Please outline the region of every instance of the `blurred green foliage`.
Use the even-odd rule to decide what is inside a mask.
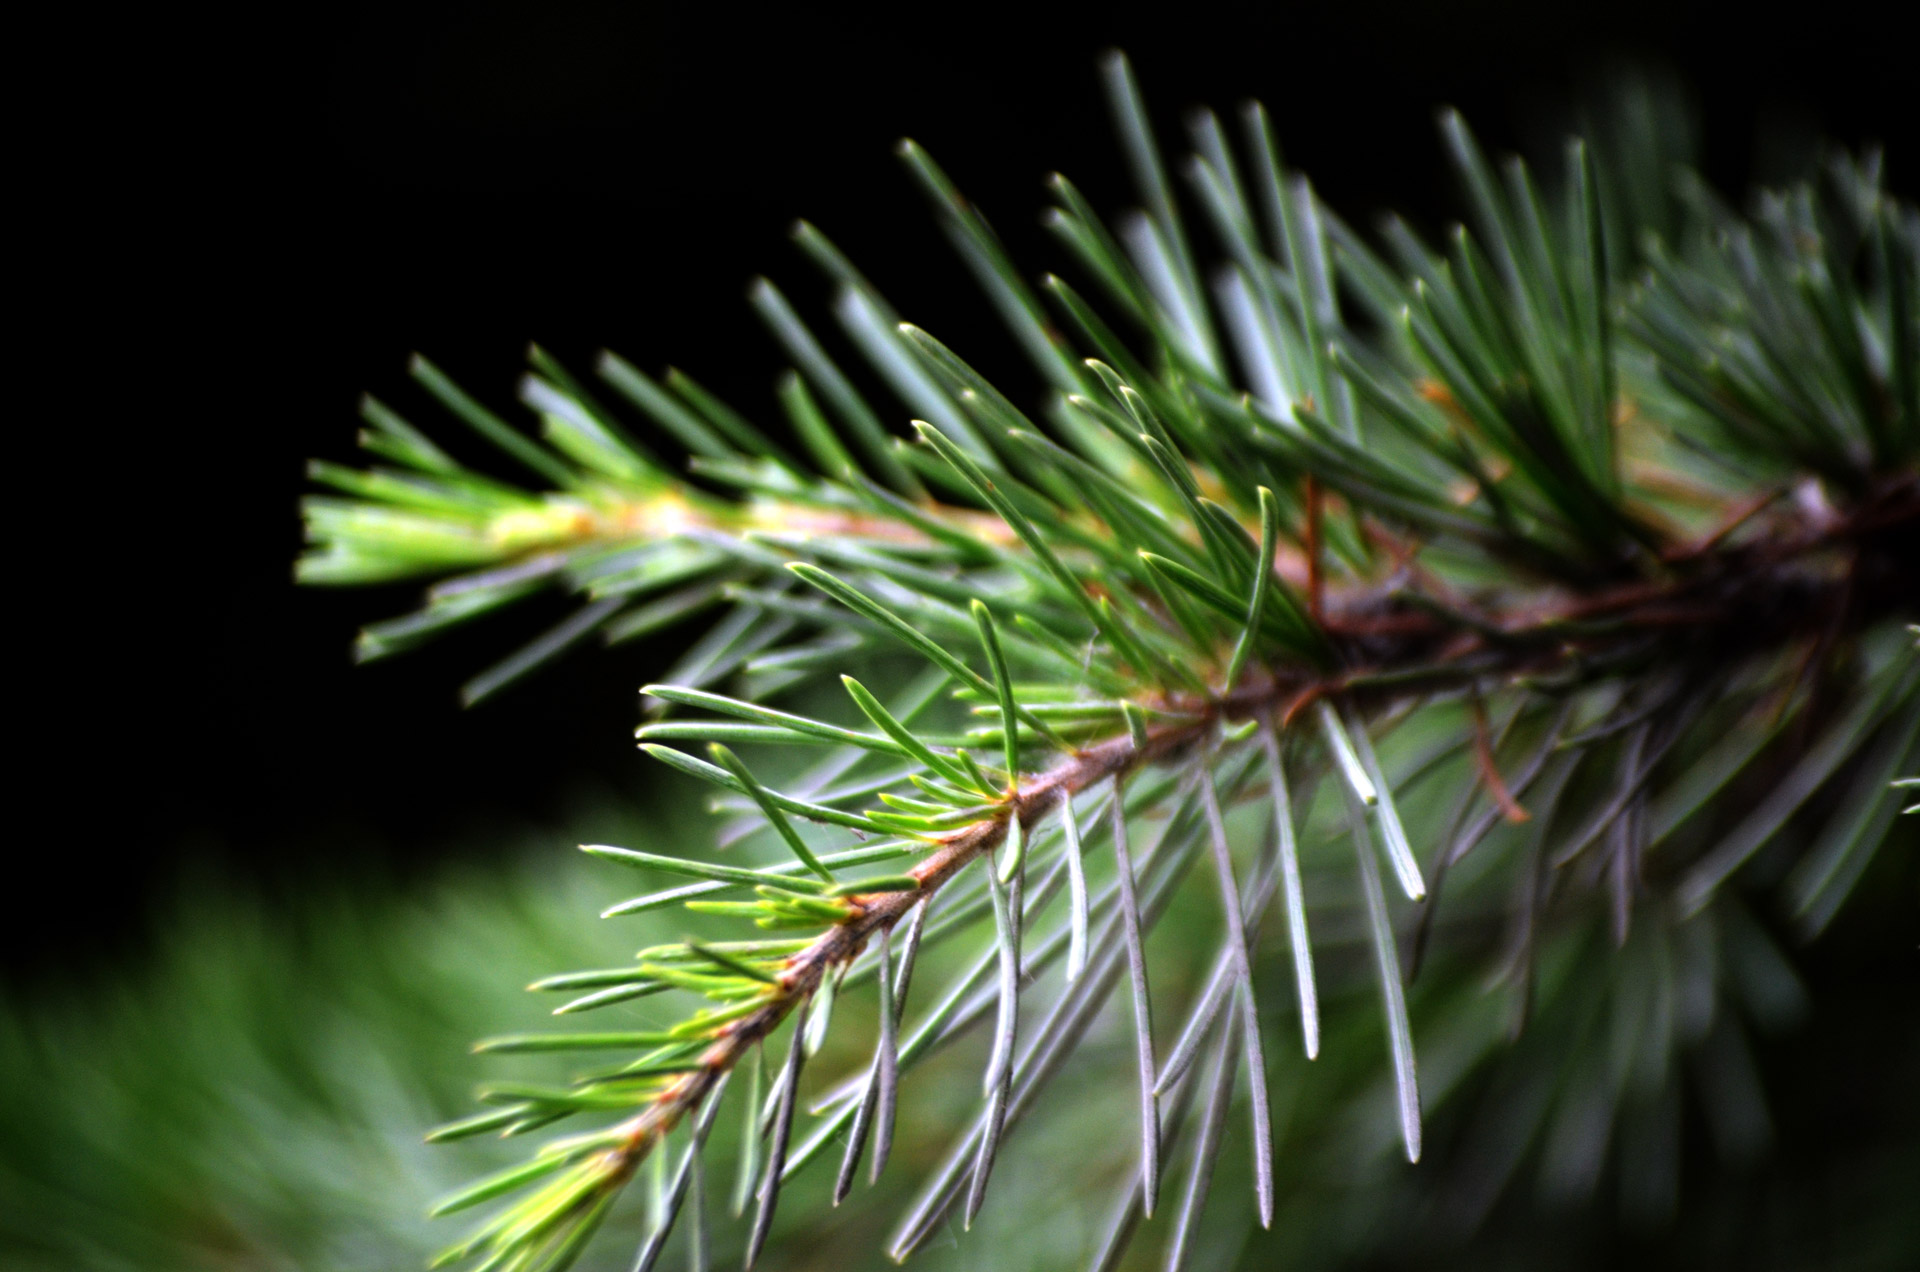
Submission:
[[[469,1173],[470,1164],[421,1142],[423,1128],[464,1108],[475,1072],[466,1047],[484,1024],[525,1014],[517,986],[555,965],[607,957],[627,943],[619,930],[579,922],[607,881],[541,856],[528,871],[457,874],[410,896],[349,887],[275,908],[216,886],[198,887],[179,905],[154,953],[95,984],[37,988],[0,1023],[0,1240],[13,1266],[64,1268],[382,1269],[421,1266],[441,1233],[429,1229],[427,1202]]]

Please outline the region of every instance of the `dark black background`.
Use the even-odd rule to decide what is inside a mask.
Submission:
[[[523,842],[584,795],[646,800],[646,776],[629,743],[637,687],[665,650],[577,658],[488,707],[462,713],[454,687],[533,628],[501,623],[390,664],[354,669],[347,655],[356,624],[406,609],[410,593],[296,591],[290,579],[305,458],[351,458],[357,394],[370,389],[420,420],[433,416],[404,376],[405,355],[418,348],[503,410],[530,337],[580,366],[603,344],[650,368],[677,363],[744,408],[765,414],[780,360],[743,305],[744,282],[767,270],[802,298],[819,292],[783,232],[806,214],[848,248],[899,306],[1017,388],[1027,382],[889,152],[902,133],[925,142],[1036,272],[1060,259],[1034,224],[1046,171],[1063,167],[1107,210],[1127,198],[1094,73],[1100,49],[1127,47],[1170,139],[1189,104],[1266,100],[1290,157],[1353,219],[1393,205],[1436,227],[1457,208],[1431,123],[1436,104],[1456,103],[1494,146],[1550,142],[1586,89],[1623,61],[1676,70],[1701,107],[1709,174],[1728,188],[1786,169],[1813,136],[1889,142],[1895,186],[1913,191],[1912,44],[1863,4],[1824,4],[1777,25],[1752,8],[1681,3],[1169,4],[1144,13],[920,5],[845,11],[518,1],[80,14],[13,51],[32,88],[15,121],[14,256],[13,549],[26,568],[11,590],[15,915],[0,927],[0,964],[27,980],[139,952],[149,917],[187,869],[210,870],[286,894],[367,870],[418,879],[422,865]]]

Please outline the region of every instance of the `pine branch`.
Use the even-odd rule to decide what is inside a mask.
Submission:
[[[1000,1145],[1126,971],[1140,1074],[1140,1162],[1125,1208],[1151,1214],[1202,1052],[1208,1076],[1191,1180],[1208,1179],[1236,1065],[1247,1071],[1261,1221],[1275,1198],[1252,939],[1275,892],[1283,896],[1306,1053],[1320,1052],[1319,996],[1300,872],[1301,846],[1342,836],[1379,990],[1405,1156],[1422,1152],[1414,1015],[1380,859],[1420,914],[1411,964],[1423,965],[1442,883],[1470,851],[1504,857],[1515,895],[1497,914],[1520,1023],[1559,1000],[1539,983],[1543,948],[1570,949],[1599,921],[1630,968],[1636,932],[1726,907],[1729,880],[1769,844],[1791,840],[1786,905],[1806,933],[1828,923],[1890,826],[1920,723],[1920,668],[1886,636],[1920,598],[1920,219],[1880,189],[1877,163],[1836,166],[1831,201],[1804,189],[1764,200],[1749,222],[1691,191],[1688,229],[1640,248],[1605,214],[1603,165],[1575,141],[1554,203],[1517,160],[1498,175],[1456,115],[1442,123],[1475,217],[1442,254],[1390,224],[1387,261],[1283,167],[1264,113],[1247,115],[1245,176],[1216,119],[1200,115],[1186,175],[1226,263],[1206,278],[1124,62],[1108,80],[1146,210],[1110,231],[1063,178],[1049,222],[1133,334],[1123,337],[1067,282],[1047,276],[1059,328],[975,207],[916,145],[901,155],[1050,391],[1042,426],[893,306],[811,225],[795,235],[830,278],[846,339],[915,418],[909,445],[780,292],[763,279],[752,300],[796,364],[779,397],[806,461],[677,372],[658,382],[609,354],[601,378],[691,453],[692,481],[669,470],[537,347],[521,395],[544,424],[536,442],[417,361],[414,376],[483,439],[552,485],[534,495],[472,471],[371,399],[362,444],[399,469],[313,469],[347,499],[309,498],[310,583],[441,577],[419,613],[368,629],[359,652],[378,657],[554,585],[584,601],[567,622],[467,686],[475,701],[596,632],[617,642],[728,603],[732,608],[647,695],[656,719],[639,729],[648,754],[722,789],[721,807],[773,832],[779,863],[741,867],[593,846],[606,859],[702,880],[615,906],[610,915],[676,904],[806,936],[659,947],[628,968],[552,979],[548,988],[587,989],[563,1014],[680,990],[713,1004],[669,1029],[498,1040],[491,1049],[634,1049],[637,1060],[562,1088],[494,1088],[501,1110],[443,1132],[519,1134],[601,1109],[622,1118],[447,1200],[454,1210],[537,1184],[447,1255],[489,1268],[557,1268],[571,1259],[640,1163],[691,1117],[697,1130],[672,1195],[698,1180],[698,1148],[727,1077],[795,1017],[774,1090],[747,1110],[758,1200],[748,1260],[766,1238],[783,1180],[851,1124],[842,1195],[874,1118],[884,1146],[900,1071],[979,1020],[996,1022],[981,1114],[895,1240],[901,1258],[956,1204],[977,1213]],[[1156,1062],[1142,939],[1205,839],[1219,889],[1226,948],[1165,1066]],[[868,1077],[790,1154],[802,1067],[829,1031],[841,986],[889,969],[865,954],[915,916]],[[919,1031],[896,1038],[916,951],[992,915],[993,943]],[[1116,857],[1112,889],[1091,901],[1073,801],[1105,799]],[[1443,835],[1416,843],[1405,807],[1420,776],[1457,769],[1461,783]],[[777,694],[849,666],[850,725],[768,705]],[[1254,772],[1272,835],[1243,883],[1227,813]],[[824,762],[786,791],[765,784],[733,747],[824,747]],[[1066,950],[1071,975],[1037,1031],[1022,1022],[1022,972]],[[866,684],[871,659],[906,651],[932,678],[892,701]],[[1437,743],[1411,769],[1386,746],[1407,720],[1436,721]],[[1036,944],[1024,929],[1066,882],[1070,928]],[[883,838],[835,854],[811,824]],[[1174,1250],[1184,1252],[1205,1184],[1181,1201]],[[917,855],[906,872],[845,879],[842,869]],[[1130,828],[1149,812],[1168,815],[1163,836],[1140,849]],[[957,898],[954,882],[978,859],[982,886]],[[941,688],[975,725],[944,725]],[[706,741],[712,763],[660,744]],[[677,1201],[641,1261],[659,1256]]]

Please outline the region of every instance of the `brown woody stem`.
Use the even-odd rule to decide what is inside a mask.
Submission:
[[[606,1164],[609,1187],[623,1181],[654,1144],[705,1100],[720,1078],[816,991],[826,976],[855,959],[874,935],[889,929],[976,859],[991,854],[1004,839],[1011,813],[1031,829],[1077,792],[1189,748],[1223,722],[1257,719],[1279,728],[1301,706],[1324,695],[1390,699],[1492,675],[1555,674],[1654,633],[1680,656],[1729,658],[1811,634],[1838,595],[1852,596],[1845,617],[1857,627],[1906,606],[1919,594],[1920,481],[1890,482],[1851,516],[1784,520],[1746,546],[1725,547],[1726,526],[1702,550],[1675,558],[1689,568],[1672,576],[1559,598],[1521,595],[1500,609],[1457,616],[1409,607],[1398,592],[1360,590],[1327,599],[1320,617],[1349,669],[1338,674],[1255,677],[1223,696],[1172,701],[1189,719],[1149,731],[1141,743],[1128,734],[1080,750],[1010,793],[998,816],[948,834],[912,872],[918,888],[848,897],[853,913],[788,960],[765,1004],[723,1027],[694,1070],[676,1081],[630,1122]],[[1519,810],[1487,755],[1484,720],[1476,720],[1477,750],[1489,789],[1511,818]],[[1318,543],[1312,541],[1310,596],[1319,601]],[[1310,498],[1309,537],[1318,540],[1318,498]],[[1764,512],[1767,502],[1742,511],[1735,525]]]

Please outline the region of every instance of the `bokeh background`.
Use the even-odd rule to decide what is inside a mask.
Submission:
[[[590,918],[622,885],[575,861],[579,838],[698,837],[685,791],[664,787],[631,750],[637,685],[664,662],[662,646],[574,658],[475,712],[456,707],[455,686],[553,615],[520,615],[396,661],[355,669],[347,654],[356,624],[406,609],[410,593],[297,591],[290,579],[304,460],[348,457],[362,390],[426,417],[403,366],[418,348],[479,395],[505,407],[529,338],[580,365],[604,345],[650,369],[672,361],[742,408],[765,412],[782,359],[745,310],[744,284],[761,271],[812,293],[785,227],[804,214],[852,251],[884,293],[1019,394],[1028,379],[889,152],[901,134],[925,143],[1035,271],[1058,259],[1035,220],[1044,173],[1061,168],[1107,210],[1129,198],[1094,78],[1101,49],[1126,47],[1170,138],[1185,106],[1265,100],[1290,159],[1354,222],[1390,207],[1437,231],[1459,210],[1432,123],[1437,105],[1458,105],[1493,148],[1539,152],[1631,73],[1673,84],[1691,104],[1705,173],[1725,191],[1799,174],[1825,141],[1887,144],[1892,187],[1913,198],[1920,161],[1911,24],[1874,3],[1827,3],[1779,22],[1751,8],[1688,3],[1186,4],[1080,13],[973,5],[836,8],[505,1],[74,13],[18,42],[31,99],[16,120],[16,392],[12,440],[23,578],[15,589],[13,906],[0,935],[0,1267],[414,1267],[435,1236],[418,1217],[428,1197],[484,1163],[418,1143],[479,1075],[465,1040],[530,1018],[517,987],[538,973],[629,954],[639,935]],[[1914,1116],[1898,1075],[1916,1071],[1912,898],[1810,952],[1811,1023],[1767,1044],[1762,1058],[1780,1118],[1771,1162],[1745,1182],[1695,1181],[1686,1240],[1521,1207],[1495,1215],[1496,1247],[1535,1267],[1540,1250],[1667,1261],[1759,1242],[1748,1213],[1767,1202],[1806,1211],[1781,1266],[1897,1266],[1920,1242],[1892,1199],[1918,1194]],[[1485,1260],[1483,1251],[1374,1249],[1384,1267]]]

